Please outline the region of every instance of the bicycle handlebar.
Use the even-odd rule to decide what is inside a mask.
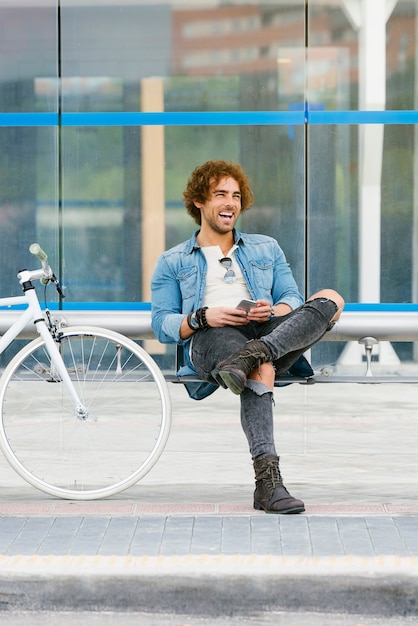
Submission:
[[[40,246],[38,243],[34,243],[29,246],[30,253],[39,258],[43,269],[33,271],[23,270],[18,274],[19,281],[23,284],[23,281],[40,280],[41,284],[46,287],[50,282],[54,283],[56,290],[63,299],[65,296],[58,280],[48,262],[48,257],[45,251]]]
[[[42,249],[38,243],[34,243],[30,245],[29,249],[30,253],[38,257],[38,259],[43,263],[41,264],[47,263],[47,259],[48,259],[46,252]]]
[[[47,285],[50,280],[54,280],[54,276],[53,272],[48,263],[48,257],[46,253],[40,246],[38,243],[32,243],[29,248],[30,253],[37,257],[41,262],[43,271],[45,275],[40,281],[43,286]]]

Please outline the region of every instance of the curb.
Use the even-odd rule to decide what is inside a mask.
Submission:
[[[379,557],[278,557],[270,555],[235,555],[198,555],[148,557],[92,556],[0,556],[0,611],[21,610],[95,610],[161,612],[207,616],[246,615],[260,611],[273,610],[359,613],[378,616],[418,616],[418,557],[383,556]]]

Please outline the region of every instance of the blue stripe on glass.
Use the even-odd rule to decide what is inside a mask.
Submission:
[[[123,302],[63,302],[63,308],[69,310],[103,310],[124,311],[128,310],[139,311],[151,311],[151,302]],[[355,312],[418,312],[418,304],[414,303],[346,303],[344,311]],[[53,302],[50,306],[51,309],[57,306]]]
[[[81,310],[98,311],[102,310],[119,311],[151,311],[151,302],[121,302],[63,302],[63,310]]]
[[[151,311],[151,302],[72,302],[68,303],[64,302],[62,306],[62,310],[89,311],[133,311]],[[28,307],[24,304],[20,305],[0,306],[0,310],[23,310]],[[49,302],[46,307],[53,311],[59,310],[59,306],[57,302]],[[40,303],[42,309],[46,309],[44,303]]]
[[[151,302],[123,302],[64,302],[63,305],[64,310],[101,310],[124,311],[151,311]],[[344,311],[351,312],[418,312],[418,303],[346,303]],[[50,308],[52,309],[58,306],[52,302]]]
[[[60,125],[71,127],[98,126],[140,126],[153,125],[176,126],[247,125],[302,125],[306,123],[313,125],[337,124],[341,125],[358,124],[418,124],[418,110],[356,111],[326,111],[305,109],[302,103],[299,110],[283,111],[255,111],[203,112],[118,112],[62,113],[60,120]],[[0,126],[7,127],[31,126],[29,127],[58,126],[59,122],[59,117],[57,113],[29,113],[0,113]]]
[[[344,312],[374,312],[378,313],[387,312],[418,312],[418,303],[346,303],[344,308]]]
[[[266,111],[268,112],[234,111],[232,112],[153,112],[143,113],[137,112],[115,113],[62,113],[62,122],[63,126],[129,126],[152,125],[177,126],[226,125],[273,125],[304,124],[305,116],[303,111],[285,112]]]
[[[62,306],[62,310],[89,311],[147,311],[151,311],[151,302],[123,302],[64,302]],[[414,313],[418,312],[418,303],[345,303],[344,312],[353,312],[362,313],[366,312],[375,313],[390,313],[394,312],[407,313]],[[14,306],[0,307],[0,310],[18,310],[25,309],[27,305],[16,305]],[[51,310],[58,310],[58,303],[54,302],[50,302],[47,307]],[[45,308],[42,302],[41,307]]]
[[[58,113],[0,113],[0,126],[7,127],[18,127],[25,126],[29,127],[48,126],[58,126]]]
[[[315,125],[318,124],[337,124],[341,125],[360,124],[418,124],[418,111],[395,111],[387,110],[385,111],[308,111],[307,116],[309,124]]]

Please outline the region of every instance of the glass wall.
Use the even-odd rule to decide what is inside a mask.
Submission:
[[[55,2],[32,3],[33,6],[20,6],[19,2],[13,3],[1,1],[0,6],[0,113],[0,199],[0,294],[4,296],[18,293],[17,270],[28,266],[28,245],[38,237],[40,205],[46,198],[51,206],[48,231],[42,242],[53,254],[57,254],[58,212],[57,174],[58,168],[57,136],[58,132],[55,116],[48,121],[43,116],[57,111],[58,95],[56,88],[47,94],[40,93],[38,81],[40,77],[53,77],[57,86],[57,61],[58,39],[57,6]]]
[[[232,0],[228,3],[211,0],[0,0],[0,181],[0,295],[17,292],[16,272],[31,261],[27,246],[36,239],[48,250],[65,286],[66,302],[132,303],[149,300],[149,278],[156,259],[163,250],[188,237],[195,227],[182,206],[182,192],[191,169],[208,158],[222,158],[241,162],[249,174],[255,191],[255,206],[241,217],[240,229],[273,234],[284,250],[305,295],[327,285],[343,292],[347,302],[415,302],[417,291],[416,262],[416,118],[418,83],[416,76],[417,9],[415,0],[357,0]],[[399,353],[406,359],[410,348],[402,346]],[[342,346],[324,346],[323,350],[340,350]]]

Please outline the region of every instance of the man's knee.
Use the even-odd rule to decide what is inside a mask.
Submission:
[[[275,370],[271,362],[267,362],[261,364],[254,370],[249,374],[248,379],[250,379],[257,382],[261,382],[271,390],[273,390],[274,386]]]
[[[311,296],[308,300],[309,301],[320,298],[326,298],[333,301],[337,305],[337,310],[334,316],[331,321],[335,321],[339,319],[340,316],[345,304],[344,300],[340,294],[336,291],[332,289],[324,289],[317,292]]]

